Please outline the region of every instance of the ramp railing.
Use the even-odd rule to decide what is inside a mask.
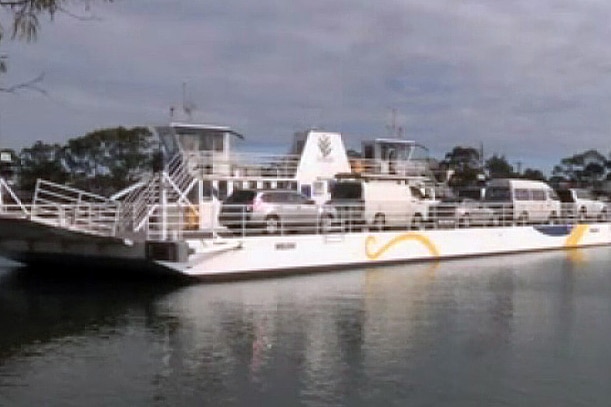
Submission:
[[[84,232],[108,236],[116,235],[119,210],[120,203],[105,197],[42,179],[37,179],[29,215],[33,220]]]

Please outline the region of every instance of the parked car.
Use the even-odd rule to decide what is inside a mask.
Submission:
[[[425,198],[418,187],[403,183],[398,183],[394,180],[369,180],[358,177],[348,177],[336,180],[331,189],[331,198],[326,204],[335,208],[338,219],[344,228],[359,229],[366,227],[372,230],[382,230],[401,227],[406,228],[422,229],[428,221],[429,208],[433,201]]]
[[[588,219],[596,219],[602,221],[607,219],[608,212],[607,203],[595,199],[591,192],[585,189],[575,188],[569,188],[556,191],[562,203],[562,212],[564,217],[570,219],[576,219],[580,221],[584,221]]]
[[[331,229],[335,217],[333,208],[317,204],[306,196],[296,190],[270,189],[240,189],[233,192],[222,204],[219,217],[220,223],[233,231],[262,231],[268,234],[276,234],[291,231],[304,231],[311,232],[320,231],[326,233]]]
[[[493,209],[483,204],[481,201],[470,198],[456,196],[443,198],[438,204],[431,208],[431,214],[438,227],[459,227],[482,226],[491,226],[499,223],[499,218],[495,217],[495,213]]]
[[[486,184],[484,200],[487,205],[495,210],[495,217],[499,217],[503,223],[524,225],[534,223],[556,223],[561,215],[561,203],[555,191],[546,183],[541,181],[521,179],[492,179]]]

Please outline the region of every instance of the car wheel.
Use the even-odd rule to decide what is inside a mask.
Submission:
[[[599,218],[599,221],[603,222],[607,220],[607,212],[603,210],[599,215],[598,220]]]
[[[553,225],[558,223],[558,218],[555,212],[551,214],[548,220],[548,224]]]
[[[412,220],[412,228],[416,230],[423,230],[424,228],[424,223],[421,215],[419,214],[415,214]]]
[[[587,213],[585,208],[581,208],[579,212],[578,221],[581,223],[585,222],[587,218]]]
[[[375,215],[372,226],[373,230],[379,231],[383,231],[385,227],[385,216],[379,213]]]
[[[277,234],[280,232],[281,225],[280,223],[280,219],[276,216],[268,216],[265,220],[265,232],[270,235]]]

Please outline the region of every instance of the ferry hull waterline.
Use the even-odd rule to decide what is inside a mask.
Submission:
[[[447,180],[432,173],[428,158],[418,156],[422,146],[410,140],[381,138],[363,142],[363,152],[359,159],[349,158],[341,134],[314,130],[297,133],[288,155],[258,157],[234,152],[231,143],[244,137],[227,127],[178,123],[150,128],[158,138],[164,165],[142,176],[140,181],[108,198],[41,179],[37,181],[31,202],[23,203],[7,181],[0,177],[0,255],[51,274],[57,271],[51,266],[77,273],[127,274],[180,276],[192,280],[222,281],[310,272],[328,272],[339,269],[407,262],[434,262],[448,259],[611,245],[610,207],[605,203],[599,213],[578,217],[575,208],[561,205],[550,186],[536,181],[496,180],[489,198],[465,203],[442,198],[448,193]]]
[[[611,224],[568,225],[480,228],[460,230],[433,230],[347,234],[337,235],[266,237],[244,241],[229,249],[213,253],[195,254],[192,261],[180,266],[180,271],[191,276],[207,277],[222,276],[246,277],[257,272],[262,275],[269,272],[326,271],[349,267],[413,262],[436,261],[447,259],[575,248],[611,244]],[[196,253],[203,249],[201,242],[194,241],[189,243]],[[164,263],[168,267],[176,267],[170,263]]]
[[[275,236],[256,236],[240,239],[224,239],[218,242],[211,239],[187,239],[181,242],[156,242],[135,243],[119,239],[85,236],[79,233],[62,230],[53,233],[47,226],[28,225],[25,229],[20,223],[0,218],[0,252],[5,256],[20,263],[32,265],[60,265],[64,270],[68,267],[88,270],[92,267],[101,272],[117,268],[143,274],[149,273],[173,275],[201,281],[223,281],[284,275],[308,272],[326,272],[353,267],[414,262],[437,261],[460,258],[553,250],[567,250],[592,246],[611,245],[611,223],[476,228],[444,230],[432,230],[314,234]],[[25,230],[22,237],[17,230]]]

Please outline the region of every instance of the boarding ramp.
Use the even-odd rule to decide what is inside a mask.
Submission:
[[[81,232],[103,236],[116,236],[120,203],[112,199],[38,178],[31,204],[24,207],[29,216],[30,220],[37,222]]]

